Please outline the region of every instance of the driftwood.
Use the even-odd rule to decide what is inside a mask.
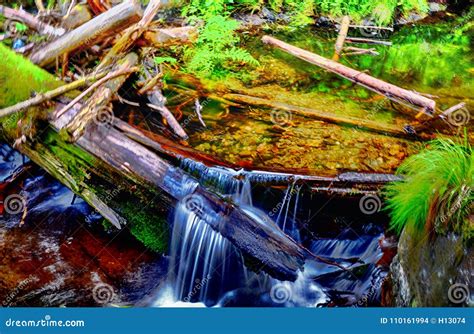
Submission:
[[[308,108],[290,105],[283,103],[246,95],[236,94],[224,94],[224,98],[233,102],[273,109],[285,110],[296,114],[326,122],[340,125],[353,126],[361,129],[365,129],[374,132],[393,136],[419,140],[420,139],[424,139],[426,137],[414,136],[398,128],[386,125],[382,125],[377,122],[346,116],[341,116],[323,112]]]
[[[350,21],[350,17],[348,16],[344,16],[342,20],[341,25],[337,39],[335,45],[335,52],[333,56],[333,61],[338,61],[340,57],[349,28]]]
[[[37,31],[41,34],[53,36],[60,36],[65,33],[65,29],[61,28],[62,27],[57,28],[40,21],[34,16],[21,9],[18,10],[7,7],[3,5],[0,5],[0,15],[12,20],[18,21],[22,22],[29,27]]]
[[[91,45],[106,37],[111,36],[141,19],[142,11],[138,1],[132,0],[126,1],[116,6],[87,22],[75,29],[63,35],[45,46],[41,46],[31,54],[30,59],[33,63],[43,67],[52,63],[59,57],[69,53],[77,49]]]
[[[138,63],[138,56],[134,53],[130,53],[118,63],[118,67],[115,72],[122,74],[108,81],[102,86],[95,91],[78,114],[71,121],[66,127],[67,132],[70,136],[72,141],[76,141],[83,133],[87,125],[94,120],[98,122],[105,121],[113,117],[113,112],[108,106],[115,94],[123,84],[131,73],[133,67]]]
[[[434,112],[436,105],[435,101],[416,93],[396,86],[373,77],[369,75],[351,68],[310,52],[291,45],[270,36],[265,36],[261,39],[265,43],[271,45],[310,63],[314,64],[326,70],[339,75],[353,82],[363,86],[379,94],[383,95],[392,100],[423,108],[424,112],[431,116]]]

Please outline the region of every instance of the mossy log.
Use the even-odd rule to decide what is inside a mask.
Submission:
[[[194,179],[159,156],[154,152],[129,138],[120,131],[108,124],[89,123],[82,137],[74,144],[64,143],[58,133],[62,127],[79,112],[80,108],[71,108],[58,119],[54,119],[48,123],[41,124],[41,118],[29,117],[30,127],[41,127],[32,140],[22,141],[17,148],[84,199],[108,219],[117,225],[142,213],[142,209],[154,205],[157,197],[169,198],[173,202],[192,199],[196,203],[201,203],[200,217],[215,230],[231,241],[246,256],[257,259],[262,265],[263,269],[280,280],[295,280],[307,257],[314,257],[310,253],[285,234],[275,225],[261,223],[252,218],[236,205],[205,189]],[[133,195],[124,200],[121,204],[140,202],[132,205],[136,208],[132,215],[122,217],[123,208],[110,205],[114,200],[107,199],[98,185],[112,185]],[[2,136],[10,143],[16,140],[20,134],[16,125],[21,116],[17,113],[0,120],[3,129]],[[33,116],[39,113],[39,109],[32,109],[21,114]],[[168,238],[167,230],[161,230],[161,238]],[[192,184],[190,192],[183,190],[185,184]],[[27,76],[31,73],[17,73],[18,77]],[[51,75],[47,80],[55,80]],[[3,66],[16,66],[12,63]],[[50,116],[55,114],[50,111]]]

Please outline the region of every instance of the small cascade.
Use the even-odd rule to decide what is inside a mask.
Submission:
[[[192,198],[195,187],[199,183],[230,199],[253,219],[267,225],[277,226],[288,235],[298,242],[302,242],[298,219],[302,199],[302,187],[297,180],[293,180],[284,192],[280,201],[271,211],[263,211],[256,207],[252,195],[252,173],[217,167],[209,167],[191,160],[182,160],[181,168],[194,177],[184,177],[178,186],[182,198],[176,206],[171,222],[173,226],[167,284],[167,288],[161,288],[159,296],[154,301],[154,306],[196,306],[200,305],[213,306],[301,306],[312,307],[329,304],[335,300],[342,300],[340,305],[353,305],[365,296],[374,296],[373,282],[379,282],[383,275],[375,264],[382,254],[379,244],[380,234],[363,232],[356,238],[342,234],[333,239],[327,238],[315,239],[307,246],[313,253],[331,259],[351,270],[355,268],[363,274],[357,278],[349,271],[317,261],[307,261],[303,272],[299,273],[295,282],[283,282],[272,278],[263,272],[256,273],[246,268],[245,262],[239,250],[229,241],[217,232],[200,217],[207,212],[202,203],[193,203]],[[342,295],[348,291],[352,291],[352,295]]]
[[[213,230],[210,225],[203,221],[193,212],[187,208],[183,200],[178,204],[174,217],[171,245],[169,277],[174,286],[173,295],[175,301],[196,302],[202,302],[209,306],[216,303],[224,293],[238,287],[240,282],[243,278],[244,272],[241,256],[229,241]]]

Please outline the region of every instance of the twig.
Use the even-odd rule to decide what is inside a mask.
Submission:
[[[392,45],[392,43],[388,41],[371,39],[366,38],[352,37],[346,37],[346,42],[351,43],[373,44],[377,44],[381,45],[390,46]]]
[[[75,98],[70,102],[56,114],[56,117],[60,117],[77,103],[84,97],[92,91],[104,83],[110,80],[119,76],[127,74],[138,71],[138,67],[132,67],[132,68],[124,70],[120,70],[110,73],[104,77],[97,81],[84,91]]]
[[[200,122],[203,126],[203,127],[207,127],[202,117],[201,111],[203,108],[198,98],[196,98],[195,103],[195,110],[197,115]]]
[[[42,103],[64,94],[68,92],[89,84],[89,83],[103,78],[106,74],[105,72],[101,72],[95,74],[91,76],[85,77],[47,92],[45,93],[41,93],[30,99],[23,101],[12,106],[6,108],[0,109],[0,118],[23,110]]]

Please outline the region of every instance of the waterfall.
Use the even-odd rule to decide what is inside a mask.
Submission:
[[[353,258],[358,258],[357,266],[368,269],[362,279],[355,279],[353,275],[337,267],[314,261],[307,261],[303,272],[299,273],[295,282],[283,282],[272,278],[263,272],[256,273],[246,267],[245,262],[239,250],[201,218],[207,211],[203,204],[193,197],[193,192],[198,183],[202,184],[234,202],[251,218],[264,224],[274,224],[295,240],[301,242],[300,227],[297,218],[302,200],[301,185],[294,179],[283,193],[281,200],[272,210],[265,212],[255,207],[252,195],[252,173],[217,167],[209,167],[191,160],[183,160],[180,167],[193,177],[186,177],[173,187],[179,187],[180,197],[170,221],[172,227],[171,244],[167,284],[167,289],[161,288],[159,296],[155,299],[154,306],[196,306],[200,304],[207,306],[312,306],[325,305],[347,291],[363,291],[349,296],[341,304],[353,305],[373,286],[371,282],[379,278],[375,264],[381,255],[379,244],[379,235],[363,235],[356,239],[341,235],[332,239],[315,239],[308,245],[312,253],[335,259],[341,264],[348,267],[354,266]],[[262,173],[257,177],[262,178]]]

